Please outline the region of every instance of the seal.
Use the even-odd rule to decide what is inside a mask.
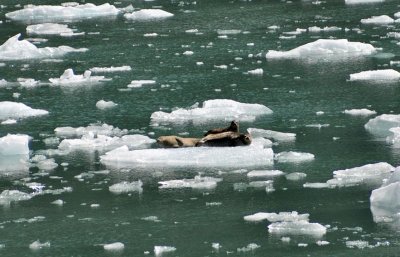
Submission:
[[[206,136],[207,136],[211,134],[217,134],[232,131],[230,132],[234,132],[239,133],[239,123],[234,120],[235,121],[231,121],[230,126],[229,126],[225,128],[218,128],[212,129],[208,131],[203,135]]]
[[[196,145],[197,146],[210,146],[229,147],[242,146],[246,145],[250,145],[252,141],[251,135],[246,133],[247,134],[236,133],[238,132],[226,131],[228,132],[224,132],[216,134],[210,134],[202,138]]]
[[[157,143],[165,147],[175,148],[184,147],[193,147],[201,140],[198,138],[185,138],[172,135],[168,136],[162,136],[157,139]]]

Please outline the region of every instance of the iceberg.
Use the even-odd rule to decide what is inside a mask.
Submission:
[[[112,101],[99,100],[96,104],[96,107],[101,110],[109,109],[117,106],[117,104]]]
[[[361,19],[360,23],[361,22],[363,24],[371,24],[382,25],[391,24],[395,22],[396,21],[392,18],[386,15],[382,15],[380,16],[373,16],[370,18],[365,19]]]
[[[44,24],[31,25],[27,26],[26,30],[28,34],[37,35],[72,35],[74,34],[74,30],[68,27],[69,26],[64,24],[50,23],[42,23]]]
[[[371,210],[375,222],[390,222],[399,220],[398,214],[400,211],[400,205],[398,200],[400,196],[400,182],[395,182],[377,189],[373,190],[370,197]]]
[[[374,115],[378,113],[375,111],[363,108],[364,109],[357,109],[345,110],[343,113],[354,116],[365,116]]]
[[[273,164],[273,152],[271,148],[265,149],[262,146],[254,145],[249,146],[231,147],[202,147],[188,148],[166,149],[149,149],[129,151],[127,146],[123,146],[100,156],[101,163],[109,167],[120,168],[132,168],[136,167],[155,168],[170,168],[187,167],[210,168],[243,168],[259,166],[269,166]]]
[[[32,22],[36,22],[38,21],[43,22],[70,21],[88,19],[99,17],[112,16],[116,16],[121,12],[116,7],[107,3],[97,6],[90,3],[81,5],[79,4],[74,4],[62,6],[43,5],[33,6],[35,5],[30,5],[23,9],[10,12],[5,15],[9,19],[15,21]]]
[[[75,52],[84,52],[88,50],[87,48],[82,48],[76,49],[68,46],[50,47],[38,48],[33,44],[26,40],[19,40],[21,34],[17,34],[7,40],[4,44],[0,46],[0,60],[21,60],[30,59],[49,58],[53,58],[60,57],[68,53]]]
[[[118,251],[118,252],[123,250],[125,246],[124,245],[123,243],[119,242],[114,242],[116,243],[112,243],[103,245],[104,250],[113,252]]]
[[[168,18],[174,16],[173,14],[160,9],[142,9],[142,10],[131,12],[133,13],[128,13],[124,14],[124,17],[129,20],[145,21],[150,20],[155,20]]]
[[[375,135],[383,137],[392,136],[392,132],[390,132],[390,129],[396,127],[400,127],[400,115],[390,114],[383,114],[381,115],[369,120],[364,126],[366,130]]]
[[[175,110],[170,113],[162,112],[163,111],[154,112],[151,116],[152,123],[179,123],[192,122],[198,124],[214,121],[229,121],[233,120],[242,121],[254,121],[257,116],[272,114],[272,110],[263,105],[257,104],[242,103],[227,99],[216,99],[203,102],[203,107],[195,107],[191,109],[179,109]]]
[[[83,75],[75,75],[72,69],[68,69],[64,71],[64,73],[59,77],[61,78],[50,78],[49,80],[52,84],[56,85],[67,86],[74,86],[86,84],[96,84],[101,82],[105,80],[105,76],[91,76],[91,71],[85,71]]]
[[[276,222],[269,225],[268,228],[269,233],[273,234],[282,235],[306,235],[316,237],[321,237],[326,234],[327,228],[322,225],[318,223],[311,223],[305,220],[300,220],[298,221],[289,222],[285,221],[281,222]]]
[[[269,50],[266,55],[266,59],[285,58],[318,58],[322,56],[331,56],[336,57],[341,55],[352,56],[365,56],[373,54],[377,51],[371,44],[362,43],[358,42],[350,42],[346,39],[319,39],[315,41],[288,51],[279,51]]]
[[[274,159],[278,162],[285,163],[290,162],[294,162],[294,163],[298,162],[313,161],[315,157],[314,155],[310,153],[306,153],[289,151],[284,151],[286,152],[281,152],[275,155]]]
[[[253,138],[263,137],[265,138],[272,139],[272,140],[285,142],[286,141],[295,141],[296,139],[296,134],[294,133],[287,133],[269,130],[260,129],[256,128],[249,128],[247,131],[251,134]]]
[[[369,81],[398,80],[400,79],[400,73],[392,69],[386,69],[384,70],[373,70],[360,72],[358,73],[350,74],[350,81]]]
[[[120,129],[111,125],[105,124],[90,124],[89,126],[85,127],[76,127],[78,128],[70,127],[59,127],[54,130],[56,135],[60,137],[72,138],[75,137],[81,137],[85,135],[89,135],[92,134],[96,135],[113,136],[120,136],[125,135],[129,132],[128,131],[127,129]]]
[[[0,120],[15,119],[21,119],[31,117],[46,115],[48,114],[48,111],[40,109],[34,109],[22,103],[13,102],[7,101],[2,101],[4,102],[0,102]]]
[[[386,142],[387,142],[393,145],[394,148],[400,148],[400,127],[395,127],[388,130],[393,134],[386,138]]]

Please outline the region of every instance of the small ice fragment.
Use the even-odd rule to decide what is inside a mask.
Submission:
[[[256,249],[262,247],[259,245],[254,243],[250,243],[246,246],[241,248],[237,248],[237,252],[247,252],[254,251]]]
[[[141,180],[137,180],[139,181],[128,182],[124,181],[113,185],[109,187],[109,191],[115,194],[121,194],[125,193],[136,192],[141,193],[143,190],[142,186],[143,184]]]
[[[249,69],[248,74],[255,75],[263,75],[264,72],[262,68],[256,68],[258,69],[250,70]]]
[[[56,200],[50,203],[52,204],[60,206],[63,206],[64,205],[64,201],[60,199]]]
[[[172,252],[176,251],[176,248],[171,246],[154,246],[154,252],[155,256],[160,256],[166,253]]]
[[[310,153],[306,153],[289,151],[282,152],[277,154],[276,153],[274,159],[278,162],[284,163],[289,162],[301,162],[312,161],[316,158],[315,157],[314,155]]]
[[[142,9],[142,10],[131,12],[133,13],[128,13],[124,14],[124,17],[129,20],[145,21],[150,20],[155,20],[168,18],[174,16],[173,14],[160,9]]]
[[[130,71],[132,70],[131,66],[124,66],[116,67],[113,66],[109,67],[94,67],[89,70],[95,73],[106,73],[117,72]]]
[[[254,171],[250,171],[247,175],[249,177],[271,177],[280,176],[284,174],[285,173],[279,170],[252,170]]]
[[[119,242],[114,242],[116,243],[104,244],[103,246],[104,250],[113,252],[118,251],[116,252],[121,251],[124,249],[125,245],[123,243]]]
[[[373,115],[377,114],[377,112],[373,110],[369,110],[364,108],[362,109],[355,109],[347,110],[347,109],[342,113],[348,114],[354,116],[366,116]]]
[[[50,246],[50,242],[46,241],[48,242],[41,243],[38,239],[37,241],[35,241],[29,245],[29,248],[32,250],[39,250],[43,248],[49,248]]]
[[[307,174],[299,172],[292,172],[294,173],[290,173],[285,176],[287,180],[295,181],[299,180],[304,179],[306,178]]]
[[[112,101],[99,100],[96,104],[96,106],[97,108],[102,110],[114,108],[114,107],[118,105]]]

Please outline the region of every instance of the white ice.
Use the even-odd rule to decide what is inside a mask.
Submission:
[[[7,40],[4,44],[0,46],[0,60],[21,60],[28,59],[49,58],[53,58],[60,57],[68,53],[75,52],[84,52],[88,50],[87,48],[82,48],[76,49],[68,46],[50,47],[38,48],[33,44],[26,40],[19,40],[21,34],[17,34]]]
[[[143,190],[142,185],[143,187],[143,184],[141,180],[136,181],[130,182],[125,181],[115,184],[114,184],[109,187],[109,191],[112,193],[117,194],[122,194],[126,193],[135,192],[141,193]]]
[[[252,215],[248,215],[244,217],[245,222],[246,221],[253,222],[257,222],[265,220],[267,220],[270,222],[289,222],[304,221],[308,221],[309,219],[309,214],[298,214],[298,212],[294,211],[291,212],[270,213],[263,212],[259,212]]]
[[[16,190],[5,190],[1,192],[0,197],[0,205],[8,206],[12,203],[10,202],[15,202],[29,200],[33,197],[31,196],[33,195]]]
[[[372,3],[383,2],[386,0],[345,0],[345,4],[363,4]]]
[[[365,116],[374,115],[378,113],[376,111],[363,108],[364,109],[355,109],[345,110],[343,113],[354,116]]]
[[[39,250],[43,248],[49,248],[51,246],[50,242],[46,241],[48,242],[41,243],[38,239],[37,241],[35,241],[29,245],[29,248],[32,250]]]
[[[393,134],[389,130],[392,128],[396,127],[400,127],[400,115],[392,114],[383,114],[381,115],[369,120],[364,126],[366,130],[373,134],[377,136],[384,137],[390,136]]]
[[[136,20],[140,21],[153,20],[163,19],[168,18],[174,16],[173,14],[160,9],[142,9],[142,10],[124,14],[124,17],[129,20]]]
[[[113,67],[115,66],[107,67],[94,67],[89,70],[93,72],[96,73],[104,73],[119,72],[130,71],[132,70],[131,66],[124,65],[126,66]]]
[[[119,242],[114,242],[116,243],[112,243],[103,245],[104,250],[109,251],[122,251],[124,248],[125,247],[123,243]]]
[[[400,212],[400,204],[398,200],[400,196],[400,182],[398,181],[385,186],[381,187],[372,191],[370,198],[370,206],[373,217],[375,222],[385,222],[398,221],[399,219],[398,213]]]
[[[29,143],[30,137],[27,135],[16,135],[10,134],[0,138],[0,173],[12,175],[13,174],[23,174],[29,172]]]
[[[341,31],[341,28],[339,27],[334,26],[330,27],[326,27],[320,28],[322,27],[312,26],[314,27],[309,27],[308,30],[309,32],[313,33],[326,32]]]
[[[386,142],[387,142],[393,146],[395,148],[400,148],[400,127],[395,127],[388,130],[393,134],[386,138]]]
[[[395,22],[394,19],[386,15],[382,15],[380,16],[372,16],[371,18],[361,19],[360,23],[361,22],[363,24],[373,24],[382,25],[391,24]]]
[[[65,24],[49,23],[43,23],[41,24],[31,25],[27,26],[26,30],[28,34],[37,35],[59,35],[63,36],[68,35],[68,36],[73,35],[75,34],[74,30],[68,27],[69,26]]]
[[[298,172],[292,172],[294,173],[290,173],[286,175],[285,174],[286,179],[291,181],[295,181],[299,180],[304,179],[308,176],[307,175],[306,173]]]
[[[166,181],[161,181],[159,182],[160,186],[159,188],[161,189],[165,189],[170,188],[168,189],[177,188],[182,188],[203,189],[212,189],[216,188],[218,182],[221,182],[222,180],[221,178],[205,177],[197,176],[193,179],[172,180]]]
[[[392,69],[387,69],[383,70],[375,70],[363,71],[358,73],[350,74],[350,81],[385,81],[390,80],[388,81],[395,80],[399,80],[400,78],[400,73]]]
[[[109,109],[113,108],[117,106],[117,104],[112,101],[99,100],[96,104],[96,107],[101,110]]]
[[[278,162],[284,163],[291,162],[295,162],[293,163],[300,162],[312,161],[316,158],[315,157],[314,155],[310,153],[306,153],[290,151],[286,151],[275,154],[275,155],[274,159]]]
[[[250,70],[249,69],[248,74],[253,75],[263,75],[264,71],[262,68],[256,68],[258,69]]]
[[[176,248],[171,246],[154,246],[154,252],[155,256],[160,256],[166,253],[168,253],[176,251]]]
[[[39,5],[35,6],[33,5],[27,6],[27,8],[7,13],[6,14],[7,18],[15,21],[32,22],[39,21],[43,22],[66,21],[70,21],[88,19],[99,17],[110,16],[116,16],[121,12],[116,7],[107,3],[97,6],[91,3],[87,3],[82,5],[78,4],[63,6]]]
[[[260,129],[256,128],[249,128],[247,131],[251,134],[253,138],[263,137],[266,138],[271,139],[275,141],[284,141],[282,142],[289,141],[295,141],[296,139],[296,134],[294,133],[287,133],[269,130]]]
[[[130,84],[126,87],[131,88],[138,88],[143,86],[144,85],[151,85],[156,84],[156,81],[152,80],[132,80]]]
[[[279,51],[269,50],[266,55],[266,59],[281,58],[311,58],[309,57],[319,58],[322,56],[329,56],[336,57],[341,55],[360,56],[370,55],[376,52],[376,49],[370,44],[363,43],[359,42],[350,42],[346,39],[319,39],[315,41],[288,51]]]
[[[85,127],[76,127],[78,128],[71,127],[58,127],[54,130],[57,136],[62,137],[70,138],[77,137],[81,137],[85,135],[88,135],[93,134],[99,136],[97,135],[112,136],[122,136],[127,134],[129,130],[125,129],[120,129],[111,125],[105,124],[106,123],[102,124],[90,124],[89,126]]]
[[[205,123],[213,121],[229,121],[233,120],[242,121],[254,121],[257,116],[272,114],[272,110],[265,106],[260,104],[254,104],[242,103],[227,99],[216,99],[203,102],[203,107],[197,107],[186,109],[181,108],[168,113],[160,111],[155,112],[150,116],[153,123],[163,122],[164,123],[183,123],[187,122],[200,123]]]
[[[273,234],[282,235],[306,235],[316,237],[321,237],[326,234],[327,228],[322,225],[318,223],[308,223],[310,222],[303,220],[299,220],[301,221],[287,222],[279,222],[273,223],[268,226],[268,229],[269,233]]]
[[[271,148],[265,149],[261,146],[251,146],[231,147],[201,147],[189,148],[167,149],[149,149],[128,151],[128,147],[124,146],[108,152],[100,157],[101,162],[107,166],[119,168],[146,167],[159,168],[194,167],[225,168],[244,168],[258,166],[268,166],[273,164],[273,152]]]
[[[250,243],[246,246],[241,248],[237,248],[237,252],[247,252],[254,251],[256,249],[262,247],[259,245],[254,243]]]
[[[248,171],[247,175],[249,178],[258,177],[272,177],[284,175],[284,172],[279,170],[253,170],[249,172]]]
[[[52,84],[56,85],[67,86],[74,86],[88,84],[96,84],[101,82],[105,80],[105,76],[91,76],[91,71],[85,71],[84,74],[80,75],[75,75],[72,69],[68,69],[64,71],[64,73],[59,77],[61,78],[50,78],[49,80]]]

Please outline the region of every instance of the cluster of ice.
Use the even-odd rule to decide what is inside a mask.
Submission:
[[[111,125],[105,124],[92,124],[86,127],[76,127],[78,128],[70,127],[59,127],[54,130],[57,136],[62,137],[70,138],[77,137],[81,137],[85,135],[94,134],[94,135],[115,136],[120,136],[128,134],[128,130],[124,129],[120,129]]]
[[[350,42],[346,39],[319,39],[315,41],[288,51],[279,51],[269,50],[266,55],[266,59],[281,58],[308,58],[313,57],[318,58],[322,55],[329,55],[333,56],[342,55],[361,56],[370,55],[376,52],[376,49],[372,45],[364,43],[356,42]]]
[[[256,249],[262,247],[259,245],[254,243],[250,243],[246,246],[241,248],[237,248],[237,252],[247,252],[254,251]]]
[[[269,213],[263,212],[259,212],[252,215],[248,215],[244,217],[244,220],[250,222],[259,222],[264,220],[268,220],[268,221],[273,223],[276,222],[291,222],[304,221],[308,221],[309,219],[309,214],[300,214],[296,211],[292,211],[292,212]]]
[[[390,136],[393,134],[390,131],[391,128],[400,127],[400,115],[390,114],[384,114],[369,120],[364,126],[366,130],[373,134],[377,136],[384,137]]]
[[[138,88],[143,86],[144,85],[151,85],[156,84],[156,81],[152,80],[134,80],[126,87],[131,88]]]
[[[126,66],[114,67],[115,66],[107,67],[94,67],[89,70],[95,73],[106,73],[117,72],[130,71],[133,69],[129,66],[125,65]]]
[[[168,253],[176,251],[176,248],[171,246],[154,246],[154,252],[155,256],[160,256],[166,253]]]
[[[274,140],[275,141],[295,141],[296,139],[296,134],[294,133],[287,133],[269,130],[260,129],[256,128],[249,128],[248,131],[252,136],[254,138],[262,137]]]
[[[131,12],[133,13],[128,13],[124,14],[124,17],[129,20],[134,20],[141,21],[152,20],[163,19],[168,18],[174,16],[173,14],[160,9],[142,9],[142,10]]]
[[[205,123],[211,121],[217,121],[221,120],[228,121],[234,120],[241,121],[254,121],[257,116],[263,115],[272,114],[272,110],[263,105],[257,104],[242,103],[227,99],[215,99],[205,101],[202,108],[196,107],[189,109],[179,109],[175,110],[170,113],[160,111],[152,113],[151,118],[152,122],[173,123],[182,123],[191,121],[194,123]]]
[[[50,23],[42,23],[44,24],[31,25],[27,26],[26,30],[28,34],[37,35],[51,35],[70,36],[81,35],[85,33],[75,33],[75,30],[68,27],[69,26],[64,24]]]
[[[109,109],[117,106],[117,104],[112,101],[99,100],[96,104],[96,106],[97,108],[102,110],[107,109]]]
[[[143,190],[142,185],[143,187],[143,184],[141,180],[137,180],[139,181],[128,182],[124,181],[113,185],[109,187],[109,191],[115,194],[120,194],[133,192],[137,192],[141,193]]]
[[[248,171],[247,175],[249,178],[258,177],[272,177],[284,175],[284,172],[279,170],[253,170],[249,172]]]
[[[361,23],[364,24],[375,24],[380,25],[391,24],[395,22],[396,21],[392,18],[386,15],[383,15],[379,16],[373,16],[370,18],[365,19],[361,19]]]
[[[125,135],[121,137],[112,137],[99,134],[95,134],[90,132],[84,135],[79,139],[63,139],[57,148],[62,151],[84,150],[95,151],[95,150],[102,151],[107,151],[123,146],[125,146],[130,149],[139,149],[148,148],[152,144],[156,142],[155,140],[143,135]]]
[[[146,167],[166,167],[170,168],[183,167],[206,167],[219,168],[228,167],[242,168],[258,166],[267,166],[273,164],[273,152],[271,148],[266,149],[261,146],[253,145],[248,146],[234,147],[202,147],[190,148],[168,149],[149,149],[129,151],[128,146],[123,146],[112,151],[108,152],[100,157],[101,162],[107,166],[119,168]]]
[[[49,248],[51,244],[47,240],[47,242],[42,243],[38,240],[36,241],[35,241],[29,245],[29,248],[32,250],[39,250],[43,248]]]
[[[77,49],[67,46],[51,47],[38,48],[33,44],[26,40],[19,40],[20,34],[17,34],[9,39],[2,45],[0,47],[0,60],[17,60],[30,59],[47,58],[51,58],[60,57],[68,53],[75,52],[84,52],[88,50],[87,48],[83,48]]]
[[[309,26],[308,31],[312,33],[327,32],[340,31],[343,30],[339,27],[334,26],[330,27],[326,27],[320,28],[322,27],[312,26],[314,27],[310,27]]]
[[[286,151],[282,152],[275,154],[275,158],[274,156],[275,161],[283,163],[290,162],[295,162],[293,163],[300,162],[312,161],[316,158],[315,157],[314,155],[310,153],[306,153],[289,151]]]
[[[164,189],[169,188],[167,189],[176,188],[182,188],[203,189],[212,189],[216,188],[218,182],[221,182],[222,180],[221,178],[205,177],[197,176],[193,179],[172,180],[166,181],[161,181],[159,182],[160,186],[159,189]]]
[[[11,20],[28,22],[37,21],[47,22],[58,21],[69,21],[87,19],[106,16],[116,16],[121,12],[116,7],[107,3],[97,6],[93,4],[89,3],[81,5],[77,3],[67,5],[63,6],[39,5],[38,6],[30,5],[23,9],[7,13],[6,17]]]
[[[75,75],[72,69],[68,69],[64,71],[64,73],[59,77],[61,78],[50,78],[49,80],[52,84],[56,85],[67,86],[73,86],[87,84],[94,84],[99,83],[105,80],[105,76],[91,76],[91,71],[85,71],[84,74],[80,75]]]
[[[387,69],[383,70],[373,70],[360,72],[358,73],[350,74],[350,81],[372,81],[393,80],[399,80],[400,78],[400,73],[392,69]]]
[[[29,172],[29,139],[30,139],[28,135],[14,135],[10,134],[0,138],[0,173],[9,172]]]
[[[343,113],[354,116],[365,116],[374,115],[378,113],[376,111],[363,108],[364,109],[357,109],[345,110]]]
[[[269,233],[273,234],[282,235],[306,235],[316,237],[321,237],[325,234],[327,230],[326,227],[318,223],[311,223],[305,220],[299,220],[297,221],[290,222],[284,221],[280,222],[276,222],[269,225],[268,228]]]
[[[123,243],[119,242],[114,242],[116,243],[112,243],[103,245],[104,250],[109,251],[122,251],[124,248],[125,247]]]
[[[5,190],[1,192],[0,197],[0,205],[8,206],[12,203],[10,202],[15,202],[29,200],[33,197],[31,196],[33,195],[16,190]]]
[[[40,109],[34,109],[22,103],[13,102],[7,101],[3,101],[1,102],[0,103],[0,120],[15,119],[21,119],[29,117],[45,115],[49,114],[48,113],[48,111]]]

